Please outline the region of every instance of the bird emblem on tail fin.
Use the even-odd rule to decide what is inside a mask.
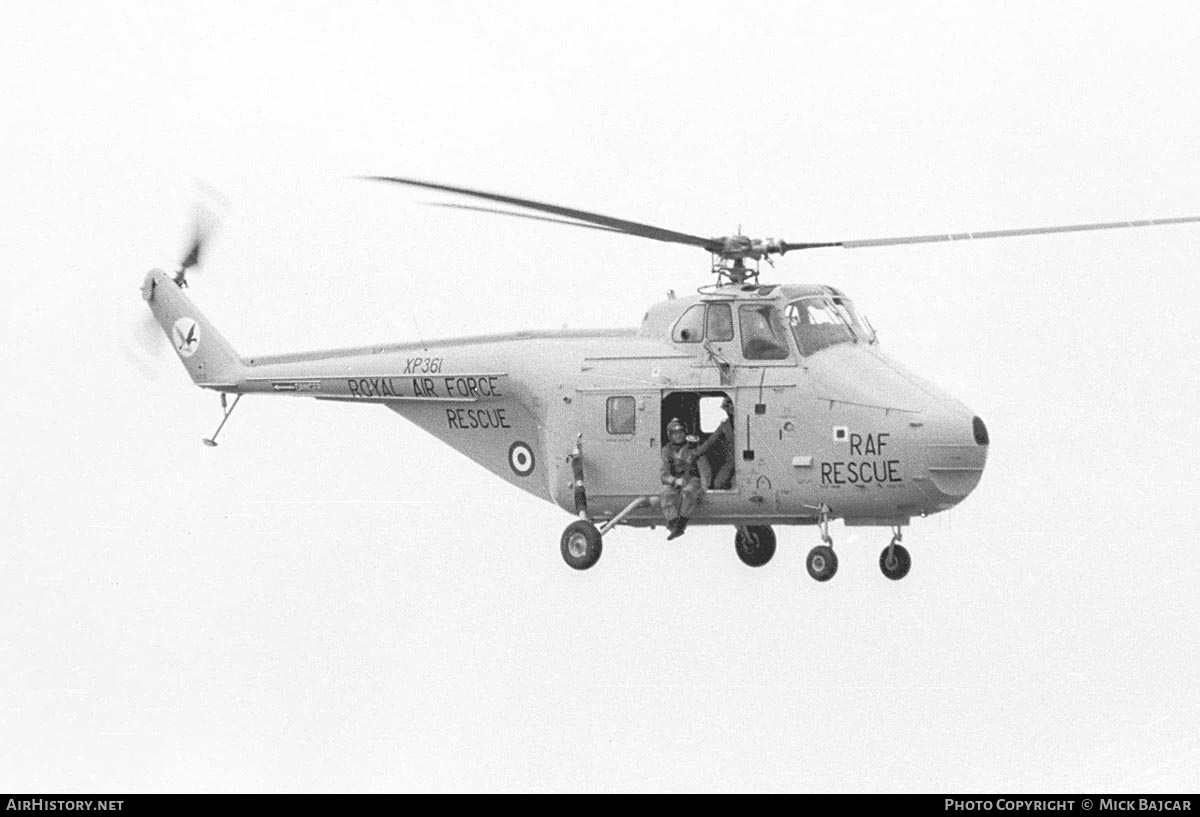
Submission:
[[[173,338],[175,347],[180,355],[185,358],[193,355],[199,346],[200,332],[198,324],[194,319],[183,317],[176,321],[173,328]]]

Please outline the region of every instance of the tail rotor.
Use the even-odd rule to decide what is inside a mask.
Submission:
[[[197,198],[193,208],[190,228],[185,239],[184,248],[177,266],[170,277],[180,289],[188,287],[188,275],[201,272],[206,255],[224,214],[228,209],[228,201],[217,190],[197,182]],[[164,342],[164,334],[154,315],[143,310],[139,317],[131,321],[130,330],[134,343],[122,342],[123,351],[137,370],[148,379],[159,380]]]

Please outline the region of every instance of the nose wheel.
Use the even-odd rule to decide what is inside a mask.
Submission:
[[[900,580],[907,575],[911,567],[911,557],[908,551],[900,544],[901,536],[900,529],[897,525],[894,529],[892,541],[881,553],[879,562],[882,573],[891,580]]]
[[[806,560],[806,567],[809,574],[813,579],[819,582],[829,581],[835,574],[838,567],[838,559],[832,548],[827,545],[819,545],[810,551]]]
[[[836,574],[838,567],[838,559],[832,548],[833,542],[828,530],[828,508],[822,505],[818,524],[823,544],[814,547],[806,557],[806,568],[810,576],[818,582],[826,582]]]

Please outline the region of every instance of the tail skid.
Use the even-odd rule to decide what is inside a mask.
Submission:
[[[228,405],[226,394],[222,391],[220,398],[222,408],[224,416],[213,435],[207,438],[202,438],[202,441],[206,446],[213,447],[217,446],[216,438],[233,412],[237,405],[243,395],[239,392],[235,397],[232,406]]]

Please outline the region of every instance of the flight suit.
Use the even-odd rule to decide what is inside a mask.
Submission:
[[[661,454],[661,480],[664,486],[660,494],[662,509],[668,524],[679,517],[687,518],[691,516],[703,491],[697,463],[697,456],[694,448],[686,442],[680,445],[669,443],[663,446]],[[677,487],[674,481],[682,477],[685,481],[683,487]]]
[[[704,486],[716,489],[727,489],[731,487],[734,464],[734,450],[732,421],[726,418],[706,441],[697,450],[697,455],[705,455],[708,451],[713,450],[713,457],[703,459],[708,465],[708,469],[711,474],[712,461],[715,460],[719,465],[717,472]]]

